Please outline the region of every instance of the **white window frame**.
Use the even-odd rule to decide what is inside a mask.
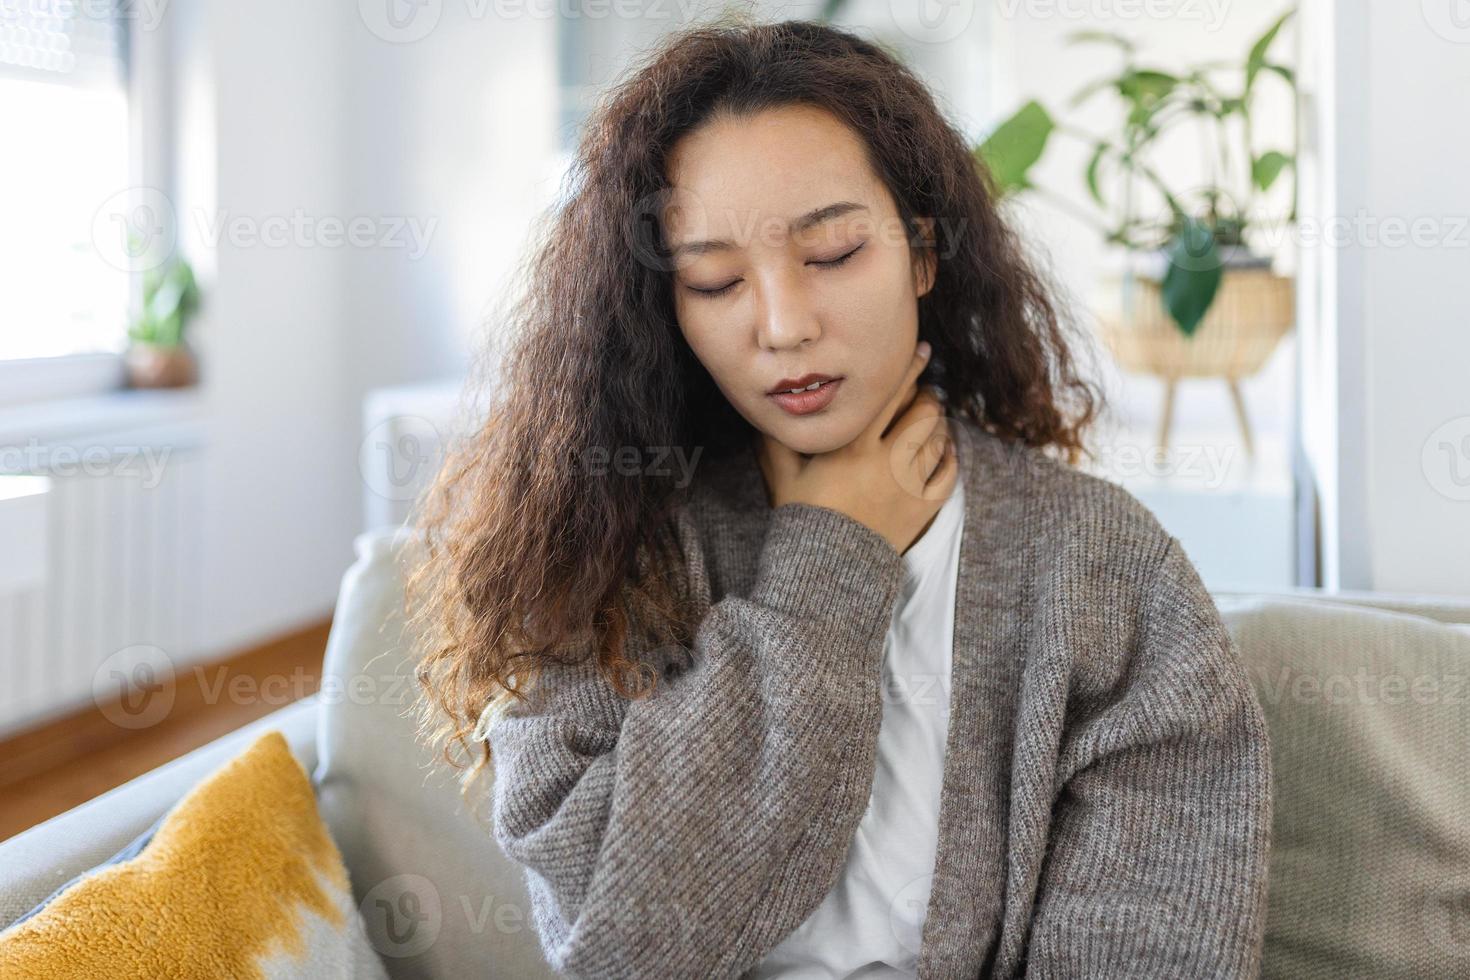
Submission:
[[[171,67],[168,62],[170,18],[163,18],[149,30],[137,30],[135,7],[124,3],[119,11],[126,44],[126,96],[128,111],[128,177],[130,186],[167,187],[173,180],[170,165],[174,142],[169,99]],[[101,351],[32,358],[0,359],[0,408],[65,398],[86,398],[127,390],[123,354]],[[129,287],[129,310],[136,310],[141,305],[141,284],[135,276]]]

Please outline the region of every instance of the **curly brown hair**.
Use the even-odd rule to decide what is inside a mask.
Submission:
[[[527,288],[512,310],[504,355],[486,349],[487,379],[470,385],[493,393],[484,422],[448,452],[436,480],[414,509],[423,549],[407,585],[422,688],[420,737],[442,746],[444,760],[461,769],[450,748],[465,750],[483,709],[500,710],[548,664],[591,658],[622,696],[643,696],[656,675],[624,653],[629,630],[648,623],[656,641],[688,644],[696,626],[683,618],[671,518],[687,490],[666,475],[610,471],[590,480],[575,462],[623,447],[670,447],[715,458],[735,450],[754,430],[728,403],[680,334],[658,218],[668,190],[664,164],[677,140],[718,115],[740,117],[796,103],[827,109],[862,137],[871,165],[894,199],[914,248],[933,247],[939,258],[933,287],[918,300],[919,336],[933,344],[926,380],[940,388],[951,412],[1002,438],[1057,452],[1073,465],[1084,451],[1083,432],[1101,410],[1102,391],[1081,377],[1052,293],[998,210],[994,181],[916,75],[878,46],[830,25],[792,21],[772,24],[714,23],[675,33],[604,96],[580,138],[564,200],[522,268]],[[464,784],[492,760],[484,739]],[[933,239],[922,235],[915,216],[934,216]]]

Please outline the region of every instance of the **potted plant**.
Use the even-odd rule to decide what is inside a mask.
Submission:
[[[141,388],[181,387],[193,384],[197,378],[197,366],[192,352],[184,340],[184,332],[199,303],[199,293],[192,269],[187,260],[177,259],[164,266],[151,268],[144,273],[142,310],[128,328],[130,342],[124,356],[130,386]]]
[[[1122,56],[1122,68],[1086,85],[1070,101],[1074,109],[1106,92],[1121,100],[1127,113],[1118,133],[1100,136],[1060,122],[1038,101],[1032,99],[999,126],[974,152],[988,169],[1002,198],[1025,193],[1047,196],[1097,228],[1107,242],[1125,250],[1122,274],[1106,279],[1114,304],[1097,312],[1105,340],[1124,369],[1158,375],[1166,382],[1158,442],[1166,448],[1176,382],[1186,376],[1221,377],[1229,386],[1248,455],[1254,450],[1238,381],[1259,371],[1293,323],[1293,281],[1272,272],[1270,259],[1251,250],[1246,234],[1271,223],[1271,217],[1257,213],[1257,201],[1295,161],[1294,150],[1255,152],[1252,139],[1252,107],[1262,77],[1271,73],[1285,82],[1295,107],[1295,76],[1290,68],[1269,60],[1269,48],[1293,10],[1286,11],[1255,42],[1242,63],[1205,63],[1180,73],[1144,66],[1132,41],[1110,32],[1088,31],[1072,34],[1072,43],[1102,43],[1116,48]],[[1029,174],[1055,134],[1074,136],[1092,148],[1081,178],[1097,214],[1047,192],[1032,181]],[[1188,123],[1203,124],[1208,181],[1189,192],[1172,185],[1150,159],[1162,136]],[[1294,174],[1287,224],[1295,220],[1297,188]]]

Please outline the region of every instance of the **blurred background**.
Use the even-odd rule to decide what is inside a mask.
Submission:
[[[723,16],[828,19],[889,47],[930,83],[950,117],[1002,182],[1013,219],[1098,349],[1097,367],[1115,404],[1088,467],[1127,486],[1181,539],[1212,590],[1344,589],[1470,596],[1470,297],[1459,291],[1470,268],[1470,132],[1461,119],[1470,79],[1470,16],[1461,0],[1369,4],[1368,0],[949,0],[713,4],[687,0],[142,0],[0,4],[0,270],[0,797],[1,838],[314,690],[334,603],[358,533],[400,522],[463,414],[460,381],[510,299],[510,276],[540,216],[555,204],[580,125],[602,89],[669,30]],[[172,706],[149,721],[146,693],[168,683]]]

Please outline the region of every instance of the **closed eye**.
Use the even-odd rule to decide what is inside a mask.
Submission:
[[[815,261],[811,264],[829,268],[840,266],[850,259],[865,246],[866,242],[863,242],[847,253],[832,260],[819,261]]]
[[[808,264],[826,268],[835,268],[844,264],[865,246],[867,242],[863,242],[848,252],[836,258],[829,260],[814,260]],[[703,289],[692,286],[688,287],[691,291],[705,297],[717,297],[729,291],[742,280],[737,279],[721,287],[714,289]]]

